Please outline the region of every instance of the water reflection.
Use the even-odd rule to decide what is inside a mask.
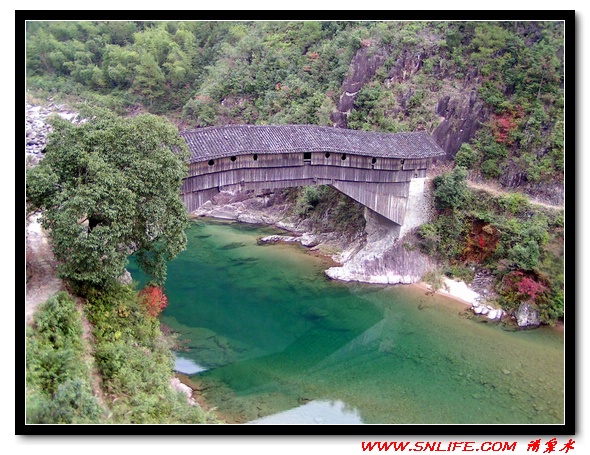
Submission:
[[[361,424],[363,423],[359,413],[356,409],[350,409],[344,402],[339,401],[312,401],[306,404],[293,409],[258,419],[247,423],[248,424]]]
[[[207,370],[207,368],[201,366],[192,360],[179,356],[175,356],[175,365],[174,370],[180,373],[190,375],[199,373]]]

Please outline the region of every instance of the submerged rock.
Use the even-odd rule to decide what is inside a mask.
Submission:
[[[188,386],[180,381],[180,379],[176,377],[172,377],[170,381],[170,385],[173,389],[181,392],[186,395],[188,403],[193,406],[196,404],[195,400],[192,398],[193,390]]]
[[[259,239],[257,244],[270,244],[282,242],[290,243],[297,242],[300,240],[298,237],[282,235],[271,235]]]

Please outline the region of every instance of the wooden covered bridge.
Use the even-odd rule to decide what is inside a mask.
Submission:
[[[374,211],[399,225],[403,224],[408,204],[412,179],[424,178],[433,158],[442,156],[446,153],[439,147],[427,132],[397,133],[380,133],[307,125],[234,125],[221,127],[210,127],[181,133],[190,150],[189,176],[183,182],[182,197],[190,213],[221,191],[268,190],[290,187],[314,185],[330,185]]]

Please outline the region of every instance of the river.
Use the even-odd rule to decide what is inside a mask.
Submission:
[[[207,405],[217,408],[218,415],[229,423],[412,424],[562,424],[564,420],[564,334],[546,327],[519,332],[507,325],[473,318],[464,304],[440,295],[425,295],[425,291],[411,285],[384,286],[332,281],[325,277],[326,260],[310,254],[302,247],[291,244],[259,245],[256,240],[277,230],[238,223],[224,223],[198,220],[187,229],[188,247],[169,267],[166,288],[169,304],[160,317],[162,323],[179,333],[183,348],[177,352],[176,370],[187,375],[193,385],[201,390]],[[131,266],[130,271],[141,284],[142,274]]]

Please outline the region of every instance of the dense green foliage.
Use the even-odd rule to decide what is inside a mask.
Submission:
[[[522,302],[529,302],[538,310],[543,322],[549,323],[563,316],[564,306],[564,222],[562,210],[547,209],[531,204],[525,196],[517,193],[500,196],[494,196],[484,191],[475,191],[465,185],[465,169],[457,167],[452,171],[438,176],[433,180],[437,216],[432,222],[422,225],[419,230],[420,244],[424,251],[437,257],[448,266],[447,274],[460,279],[469,279],[473,269],[489,269],[494,274],[500,303],[506,310],[513,310]]]
[[[215,423],[215,418],[207,414],[198,406],[188,406],[185,394],[173,390],[170,386],[170,379],[174,376],[173,369],[172,340],[163,336],[160,330],[159,321],[148,313],[148,309],[138,303],[138,293],[128,286],[117,286],[108,290],[93,290],[88,296],[87,316],[93,327],[93,334],[95,339],[94,354],[96,364],[107,396],[118,399],[110,401],[110,423]]]
[[[74,301],[63,291],[49,299],[35,312],[33,326],[27,327],[26,366],[26,383],[27,387],[26,406],[26,422],[33,424],[65,424],[98,423],[104,416],[104,411],[94,396],[90,384],[90,368],[85,359],[85,347],[82,337],[82,326],[80,313],[76,310]]]
[[[468,203],[469,193],[466,180],[468,174],[464,168],[459,166],[454,168],[452,172],[439,175],[434,178],[433,183],[435,188],[434,193],[434,203],[438,210],[445,211],[454,211]]]
[[[138,293],[128,286],[115,286],[107,292],[93,290],[88,297],[86,315],[93,325],[94,343],[90,352],[82,339],[81,313],[76,309],[73,299],[63,292],[51,298],[36,311],[33,325],[27,328],[26,382],[27,388],[26,423],[37,424],[172,423],[217,423],[216,418],[203,411],[198,405],[192,406],[187,403],[186,396],[170,387],[170,379],[174,376],[171,346],[175,339],[161,335],[158,320],[138,303]],[[94,363],[100,375],[105,401],[101,406],[93,393],[90,362]]]
[[[123,274],[128,256],[135,252],[142,268],[153,277],[154,283],[162,284],[166,275],[166,263],[184,249],[186,242],[184,231],[187,221],[186,210],[179,196],[182,179],[186,174],[186,143],[179,137],[177,129],[166,120],[150,114],[123,119],[107,112],[95,112],[94,117],[79,126],[59,119],[53,122],[54,130],[50,136],[45,157],[37,166],[27,170],[26,193],[31,209],[42,209],[42,225],[51,230],[51,242],[55,256],[60,261],[59,272],[62,277],[78,285],[107,286]]]
[[[296,188],[285,190],[286,195],[292,201],[294,214],[302,219],[311,221],[311,228],[318,232],[337,232],[341,235],[351,240],[363,232],[365,224],[364,213],[364,206],[328,185],[321,185]]]
[[[487,113],[477,134],[469,140],[472,149],[462,149],[459,164],[475,170],[488,179],[506,178],[509,185],[562,181],[564,166],[564,23],[559,21],[384,21],[255,21],[127,22],[123,21],[51,22],[31,22],[27,23],[26,62],[28,89],[44,95],[67,95],[123,112],[139,106],[154,113],[163,113],[190,127],[238,123],[299,123],[331,125],[330,114],[334,112],[342,94],[342,84],[357,50],[368,50],[367,56],[380,53],[383,63],[361,88],[348,117],[348,128],[394,132],[421,130],[433,131],[442,120],[436,106],[445,96],[457,101],[472,93],[485,103]]]

